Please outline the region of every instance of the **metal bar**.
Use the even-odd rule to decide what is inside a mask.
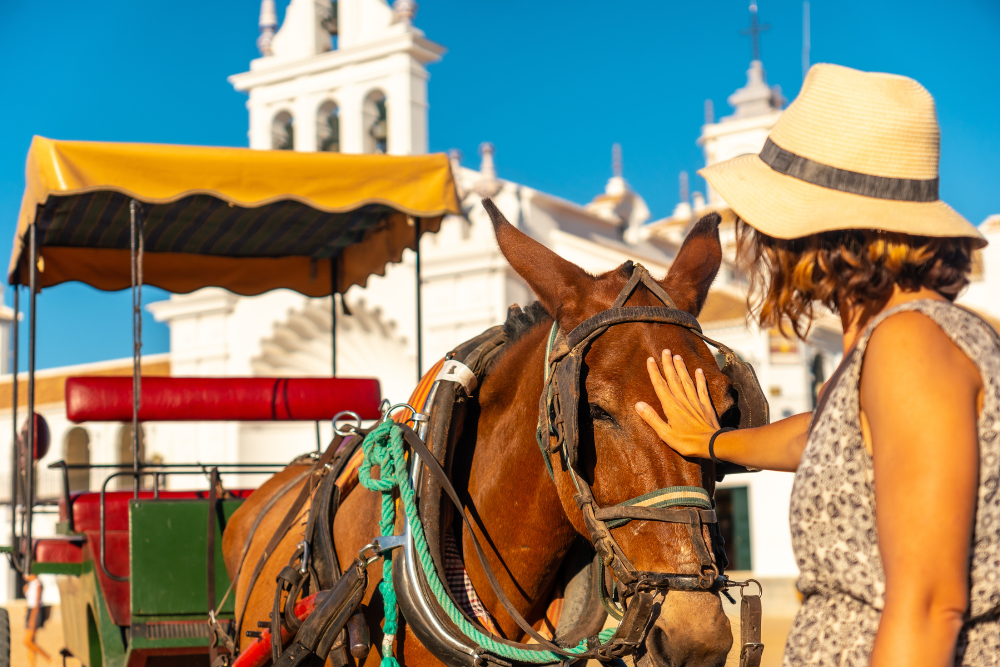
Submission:
[[[233,462],[225,463],[165,464],[167,463],[143,466],[151,470],[159,470],[175,468],[196,468],[202,471],[202,466],[211,467],[252,468],[277,468],[282,469],[288,466],[288,462],[278,463],[254,463]],[[131,468],[131,464],[122,463],[118,464],[67,464],[62,461],[57,461],[48,465],[47,469],[56,469],[64,466],[70,470],[86,470],[104,468]]]
[[[100,555],[99,564],[106,576],[115,581],[121,582],[125,582],[129,581],[129,577],[112,574],[109,570],[106,563],[106,513],[105,502],[106,488],[109,481],[116,477],[128,474],[135,474],[128,471],[121,471],[110,475],[105,479],[101,486],[100,493],[99,516],[99,535]],[[134,486],[138,486],[137,482]]]
[[[142,272],[142,263],[144,247],[143,216],[141,204],[133,198],[130,202],[131,270],[133,351],[133,406],[132,429],[133,485],[134,498],[138,500],[140,483],[140,436],[138,418],[141,396],[141,366],[142,320],[141,301],[143,277]]]
[[[215,551],[216,505],[218,499],[216,491],[219,484],[219,468],[212,468],[209,477],[208,506],[207,528],[206,579],[207,609],[210,621],[214,621],[214,613],[216,608]],[[215,665],[217,658],[217,643],[214,630],[209,642],[209,665]],[[294,604],[294,598],[290,601]]]
[[[11,546],[13,550],[11,557],[13,567],[23,573],[18,555],[17,542],[16,518],[19,447],[18,436],[18,400],[19,332],[20,298],[20,284],[14,283],[14,313],[12,327],[12,376],[13,380],[12,389],[13,398],[12,413],[11,480]]]
[[[417,382],[419,382],[422,376],[422,291],[420,243],[422,218],[414,217],[415,241],[415,272],[416,294],[416,352]]]
[[[70,489],[69,476],[67,466],[63,461],[61,466],[62,470],[63,492],[64,502],[66,509],[68,528],[69,533],[75,532],[75,524],[70,493]]]
[[[113,473],[107,477],[101,485],[99,511],[99,534],[100,554],[99,565],[106,575],[113,580],[123,582],[129,581],[129,576],[121,576],[113,574],[108,570],[106,562],[106,495],[108,483],[113,479],[120,476],[131,475],[141,476],[146,475],[155,475],[164,474],[153,470],[142,470],[138,472],[126,470]],[[204,475],[204,467],[199,465],[198,470],[180,471],[173,474]],[[262,473],[267,471],[259,471]]]
[[[37,225],[33,223],[30,228],[29,302],[30,306],[29,329],[28,374],[28,425],[24,456],[25,475],[26,519],[24,534],[25,546],[23,564],[23,574],[30,575],[33,546],[32,537],[32,514],[34,503],[34,488],[35,392],[36,339],[37,321]]]
[[[332,358],[332,374],[335,378],[337,374],[337,307],[336,300],[338,284],[338,277],[339,263],[336,257],[331,257],[331,315],[332,319],[331,328],[332,348],[331,346]]]

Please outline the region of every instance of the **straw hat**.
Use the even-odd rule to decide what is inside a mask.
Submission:
[[[759,155],[748,154],[712,165],[698,171],[743,220],[758,230],[773,237],[788,239],[838,229],[872,229],[935,237],[969,237],[980,247],[987,245],[985,239],[971,223],[938,198],[939,129],[934,101],[929,92],[915,80],[893,74],[869,73],[831,64],[817,64],[810,69],[797,99],[783,112]]]

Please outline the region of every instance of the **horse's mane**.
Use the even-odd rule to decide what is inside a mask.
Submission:
[[[538,325],[551,322],[553,318],[540,302],[536,300],[524,308],[514,305],[508,309],[507,318],[503,325],[503,331],[509,344],[517,341]],[[616,269],[626,280],[633,274],[634,264],[631,260],[628,260]]]
[[[507,339],[508,344],[516,342],[537,325],[551,322],[552,318],[539,301],[535,301],[523,309],[517,306],[511,307],[508,311],[507,318],[503,325],[503,331]]]
[[[518,341],[537,326],[552,323],[552,317],[538,300],[523,308],[517,305],[511,306],[508,310],[507,317],[503,325],[503,334],[506,339],[502,348],[489,363],[484,375],[489,375],[495,365],[506,353],[512,344]]]

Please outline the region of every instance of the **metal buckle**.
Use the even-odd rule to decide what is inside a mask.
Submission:
[[[334,432],[338,435],[345,437],[349,435],[354,435],[358,433],[362,427],[362,419],[357,413],[351,410],[342,410],[334,415],[332,419],[332,424]],[[349,424],[342,429],[337,427],[337,423],[345,419],[345,417],[352,417],[356,424]]]
[[[740,666],[744,665],[759,664],[762,654],[764,648],[764,644],[759,642],[748,642],[742,645],[740,656]],[[752,663],[751,658],[756,658]],[[756,655],[751,656],[751,652]]]
[[[302,540],[297,546],[303,549],[300,559],[300,564],[299,573],[303,575],[307,574],[310,557],[310,545],[308,541]]]
[[[405,536],[389,535],[387,536],[378,536],[359,550],[358,555],[358,559],[365,563],[366,566],[376,561],[386,552],[405,546]],[[372,555],[365,555],[370,552]]]
[[[380,557],[374,548],[374,544],[370,543],[364,546],[359,550],[358,555],[359,561],[363,562],[366,567],[376,561]],[[366,556],[366,552],[371,552],[372,555]]]
[[[371,544],[373,551],[379,554],[405,546],[405,537],[401,535],[389,535],[376,537]]]
[[[727,578],[723,586],[723,590],[730,588],[740,588],[741,598],[744,594],[744,590],[748,585],[753,584],[757,586],[758,590],[757,596],[762,598],[762,585],[755,579],[748,579],[744,581],[735,581]]]
[[[487,667],[490,665],[497,665],[501,667],[512,667],[512,663],[504,660],[487,652],[484,648],[478,646],[473,650],[472,655],[473,661],[476,667]]]
[[[397,411],[403,409],[409,409],[412,415],[405,421],[416,423],[429,421],[429,415],[420,412],[412,406],[406,403],[400,403],[398,404],[392,405],[383,410],[383,419],[387,419],[391,418],[392,414]],[[387,401],[383,401],[384,406]]]

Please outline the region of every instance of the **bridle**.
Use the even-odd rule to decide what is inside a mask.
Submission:
[[[565,336],[554,324],[546,351],[547,361],[539,414],[538,439],[546,465],[554,478],[551,458],[559,453],[577,488],[576,500],[600,564],[598,578],[601,601],[607,612],[620,621],[614,635],[604,641],[597,634],[586,639],[587,651],[570,653],[558,638],[548,639],[537,632],[508,598],[476,536],[464,506],[441,463],[417,434],[403,426],[405,441],[421,463],[410,470],[414,488],[421,489],[424,469],[454,506],[465,527],[484,574],[500,606],[534,643],[526,644],[495,637],[495,642],[522,651],[548,651],[566,658],[567,662],[585,659],[608,661],[628,655],[648,656],[641,645],[657,610],[656,599],[671,590],[723,592],[734,584],[721,575],[702,533],[702,527],[718,525],[707,489],[700,487],[672,487],[655,491],[611,507],[600,507],[578,467],[581,372],[589,345],[610,327],[621,323],[657,323],[684,327],[721,351],[728,361],[722,370],[736,387],[741,428],[767,424],[767,404],[752,368],[727,347],[704,336],[694,316],[680,310],[641,265],[634,265],[632,275],[611,308],[585,321]],[[409,522],[403,521],[403,534],[397,545],[404,548],[404,556],[393,561],[393,580],[401,610],[415,636],[441,661],[453,667],[486,667],[493,664],[508,667],[512,664],[474,643],[443,619],[440,607],[429,598],[427,581],[419,569]],[[638,572],[611,535],[611,529],[635,519],[686,524],[701,569],[698,574]],[[430,393],[434,397],[446,383],[454,395],[469,400],[507,339],[500,326],[469,342],[471,349],[451,352]],[[623,307],[641,282],[663,303],[662,307]],[[621,603],[618,607],[606,588],[604,568],[610,569]],[[456,413],[442,412],[439,420],[450,423]],[[446,429],[429,438],[448,442]],[[430,424],[438,423],[438,413],[429,415]],[[438,399],[428,397],[427,404],[436,405]],[[763,648],[759,643],[743,645]],[[759,613],[759,596],[754,603]]]
[[[610,570],[622,598],[671,590],[690,591],[723,590],[726,586],[703,535],[702,526],[718,523],[707,491],[701,487],[671,487],[660,489],[611,507],[601,507],[595,499],[591,487],[579,470],[579,409],[581,394],[581,372],[586,354],[592,343],[612,326],[628,323],[658,323],[682,327],[718,349],[727,359],[721,373],[729,377],[736,392],[741,429],[766,425],[769,419],[767,402],[752,367],[737,356],[730,348],[704,335],[696,318],[679,308],[642,265],[635,264],[630,278],[610,308],[584,321],[567,334],[563,334],[554,322],[548,343],[544,386],[540,402],[537,439],[550,474],[554,478],[551,457],[559,453],[576,489],[575,500],[580,509],[591,541],[604,567]],[[699,574],[666,573],[637,570],[611,534],[611,529],[632,520],[655,521],[686,525],[693,550],[699,562]],[[626,303],[641,283],[665,305],[624,307]],[[601,597],[609,614],[620,619],[625,611],[616,607],[601,575]]]

